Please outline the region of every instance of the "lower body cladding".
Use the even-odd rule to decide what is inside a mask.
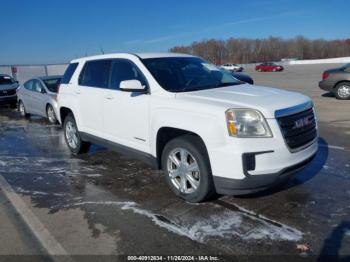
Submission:
[[[270,126],[274,134],[273,138],[231,138],[228,144],[218,148],[208,150],[209,153],[214,183],[217,193],[225,195],[238,195],[254,193],[260,191],[270,188],[288,179],[295,173],[303,168],[312,161],[316,154],[318,149],[318,140],[317,136],[303,147],[299,150],[290,150],[281,133],[277,122],[273,120],[268,120]]]

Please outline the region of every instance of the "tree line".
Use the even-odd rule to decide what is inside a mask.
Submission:
[[[201,57],[215,64],[234,63],[244,64],[245,63],[251,63],[273,61],[279,61],[282,59],[319,59],[341,57],[350,56],[350,39],[338,40],[327,40],[321,39],[311,40],[301,36],[290,39],[285,39],[278,37],[271,37],[264,39],[231,38],[224,40],[211,39],[193,43],[187,46],[176,46],[170,49],[169,52],[186,53]]]

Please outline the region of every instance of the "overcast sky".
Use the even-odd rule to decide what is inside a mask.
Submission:
[[[1,30],[0,49],[0,64],[55,63],[65,62],[78,57],[101,53],[101,48],[106,52],[140,52],[165,51],[176,45],[185,45],[195,41],[211,38],[225,39],[231,37],[264,38],[272,35],[288,38],[300,35],[313,39],[318,38],[332,39],[341,38],[350,38],[350,0],[344,0],[265,0],[246,0],[242,1],[232,0],[222,0],[218,1],[206,0],[134,0],[130,1],[116,0],[14,0],[1,0],[0,26]]]

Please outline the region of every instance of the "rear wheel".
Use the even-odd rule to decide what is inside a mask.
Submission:
[[[46,114],[47,114],[47,118],[51,124],[56,124],[57,122],[57,120],[55,112],[52,106],[53,105],[48,104],[50,105],[47,105]]]
[[[90,143],[81,140],[77,126],[74,118],[72,114],[70,114],[65,118],[63,128],[66,142],[69,148],[73,154],[80,154],[88,152],[88,151],[90,147]]]
[[[260,68],[257,69],[258,72],[262,72],[262,69]]]
[[[27,113],[23,102],[21,101],[19,101],[18,106],[18,110],[21,116],[26,118],[30,117],[30,114]]]
[[[175,194],[181,198],[189,202],[201,202],[212,196],[215,192],[208,155],[205,146],[199,137],[191,135],[185,135],[170,141],[165,147],[162,154],[162,168],[165,174],[167,183]]]
[[[343,83],[339,83],[335,88],[335,95],[337,99],[344,100],[349,100],[350,98],[350,83],[345,82]]]

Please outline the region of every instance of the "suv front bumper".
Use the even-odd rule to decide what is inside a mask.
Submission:
[[[278,122],[274,119],[266,119],[273,133],[273,137],[269,138],[228,138],[222,146],[213,147],[208,150],[213,178],[217,193],[233,195],[246,194],[260,191],[273,186],[290,177],[294,173],[301,169],[311,161],[318,151],[318,137],[304,147],[293,151],[289,149],[281,132]]]
[[[249,194],[265,190],[273,187],[287,180],[293,176],[297,171],[299,171],[308,165],[314,158],[316,153],[310,157],[302,162],[288,167],[278,172],[269,174],[253,175],[249,175],[249,173],[245,172],[246,177],[243,179],[233,179],[221,177],[214,176],[213,178],[215,187],[218,194],[227,195],[238,195]],[[247,171],[247,166],[243,168]]]
[[[17,95],[14,95],[10,96],[0,96],[0,104],[8,104],[17,103]]]

